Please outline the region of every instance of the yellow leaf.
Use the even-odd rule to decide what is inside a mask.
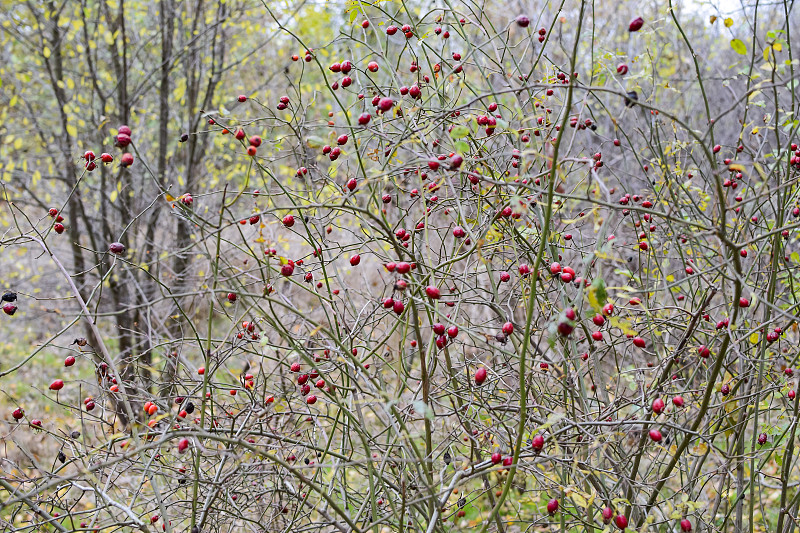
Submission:
[[[72,124],[68,124],[66,128],[67,130],[68,135],[72,137],[77,137],[77,128]]]
[[[584,509],[587,507],[587,502],[585,498],[579,493],[574,491],[571,495],[571,496],[576,506],[581,508]]]
[[[776,51],[780,52],[782,49],[782,44],[777,42],[776,42],[772,44],[772,48]]]
[[[617,317],[610,317],[609,321],[612,327],[615,327],[623,331],[624,335],[636,335],[636,331],[632,330],[630,324],[627,320],[621,319]]]
[[[51,51],[49,47],[45,46],[43,49],[42,54],[43,55],[45,59],[48,59],[50,57],[51,53]]]
[[[750,335],[749,340],[752,344],[757,344],[759,341],[759,334],[756,332],[755,332]]]
[[[733,19],[728,17],[724,19],[724,23],[725,27],[730,27],[732,26],[734,22]]]
[[[709,446],[705,443],[699,443],[699,444],[693,447],[692,451],[694,455],[701,455],[705,454]]]

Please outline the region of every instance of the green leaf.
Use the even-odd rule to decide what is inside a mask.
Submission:
[[[456,139],[460,139],[465,137],[470,134],[470,129],[463,125],[458,125],[453,127],[450,133],[451,138]]]
[[[590,304],[597,313],[600,313],[607,299],[607,294],[605,282],[602,278],[595,278],[590,286],[588,290],[588,299]]]
[[[350,22],[351,24],[354,22],[358,15],[358,13],[357,9],[353,8],[350,13]]]
[[[747,51],[746,45],[739,39],[732,39],[731,42],[731,47],[737,54],[742,55],[746,55]]]
[[[324,139],[318,136],[308,136],[306,140],[307,144],[310,148],[318,148],[322,147],[325,143]]]
[[[464,141],[458,141],[454,143],[457,152],[464,154],[468,152],[469,150],[469,145]]]

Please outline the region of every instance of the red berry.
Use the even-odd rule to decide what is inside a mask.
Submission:
[[[350,262],[351,266],[356,266],[360,263],[361,257],[360,259],[360,255],[356,254],[350,258]]]
[[[569,336],[574,330],[574,326],[567,322],[559,322],[557,327],[559,334],[565,337]],[[602,332],[600,335],[602,339]],[[599,332],[593,332],[596,333],[601,333]]]
[[[377,105],[381,112],[385,112],[389,111],[394,105],[392,98],[384,97],[379,100]]]
[[[57,391],[62,389],[64,385],[64,381],[60,379],[56,379],[51,383],[49,387],[51,391],[52,390]]]
[[[76,361],[76,360],[74,356],[69,356],[65,358],[64,365],[66,367],[70,367],[74,365]]]
[[[119,255],[123,254],[125,251],[125,246],[122,244],[118,242],[114,242],[109,245],[109,251],[114,254]]]
[[[434,299],[438,299],[441,297],[441,293],[439,288],[434,286],[427,286],[425,290],[426,293],[429,298]]]
[[[556,499],[552,499],[548,502],[547,506],[547,510],[550,515],[554,515],[558,510],[559,506],[559,501]]]
[[[487,372],[486,368],[482,367],[481,367],[476,370],[475,375],[475,381],[476,385],[482,385],[485,381],[487,377]]]
[[[636,32],[642,28],[644,23],[644,21],[642,17],[638,17],[634,19],[629,23],[629,32]],[[625,528],[620,528],[623,529]]]
[[[127,146],[131,143],[131,139],[130,135],[121,132],[116,136],[115,145],[118,147],[123,148]]]
[[[661,414],[663,411],[665,407],[664,401],[660,398],[656,398],[653,402],[652,404],[652,408],[653,412],[657,414]]]

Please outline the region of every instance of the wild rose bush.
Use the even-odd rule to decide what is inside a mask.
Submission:
[[[312,43],[267,4],[263,8],[299,52],[284,63],[292,83],[284,95],[241,95],[233,112],[204,114],[207,124],[180,138],[218,137],[205,157],[221,170],[229,160],[247,161],[247,172],[202,193],[152,179],[143,193],[160,216],[192,228],[193,238],[179,251],[194,258],[180,288],[168,271],[152,271],[147,258],[174,252],[162,230],[145,250],[120,240],[99,251],[110,266],[90,292],[69,282],[75,318],[41,348],[67,353],[64,368],[34,384],[71,423],[59,426],[21,403],[7,418],[6,438],[25,432],[40,432],[58,456],[24,465],[5,462],[3,509],[12,530],[359,531],[529,530],[793,530],[800,498],[796,453],[796,266],[798,148],[793,47],[786,31],[732,42],[728,57],[750,75],[711,80],[678,18],[670,13],[605,24],[629,52],[593,50],[598,22],[585,2],[573,7],[569,17],[550,10],[490,17],[472,4],[419,11],[387,3],[348,6],[347,23]],[[14,222],[1,244],[48,256],[64,281],[76,274],[55,249],[70,208],[42,212],[7,204]],[[127,324],[140,335],[139,346],[118,342],[103,321],[131,305],[103,296],[119,271],[138,276],[148,295],[137,314],[169,316],[147,324]],[[146,132],[119,127],[114,155],[85,154],[79,172],[86,177],[103,165],[123,164],[122,176],[148,165],[130,152]],[[670,39],[673,53],[689,54],[688,80],[672,88],[646,54]],[[21,290],[3,297],[8,320],[31,301]],[[95,379],[78,378],[71,367],[90,367]],[[2,374],[9,381],[29,356]]]

